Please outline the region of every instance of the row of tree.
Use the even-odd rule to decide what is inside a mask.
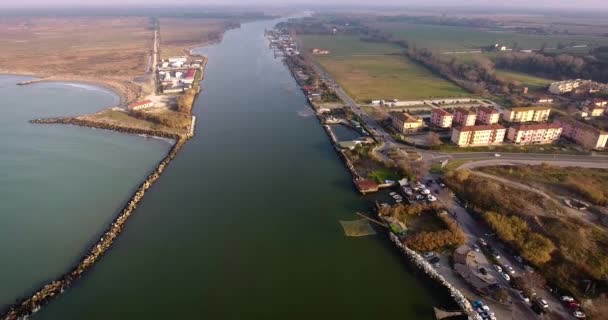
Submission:
[[[602,82],[608,81],[608,64],[604,63],[592,57],[575,56],[568,54],[549,55],[542,53],[514,52],[500,54],[496,60],[496,66],[499,68],[511,69],[560,79],[577,78],[591,79]]]

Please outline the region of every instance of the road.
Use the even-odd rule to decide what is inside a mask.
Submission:
[[[449,212],[456,214],[456,220],[467,236],[467,243],[470,245],[477,243],[479,238],[483,238],[499,252],[500,256],[499,262],[503,265],[510,265],[515,271],[515,275],[521,275],[526,272],[522,265],[513,259],[513,257],[500,242],[491,237],[485,235],[491,233],[484,226],[476,221],[467,210],[455,201],[454,194],[448,189],[440,189],[437,185],[433,185],[432,188],[438,190],[437,198],[442,202]],[[519,296],[515,290],[511,288],[510,283],[499,276],[489,264],[485,267],[493,272],[503,287],[509,290],[513,304],[511,319],[539,319],[538,315],[532,311],[531,307]],[[573,319],[569,311],[563,307],[559,301],[549,292],[543,288],[536,288],[537,296],[545,298],[548,302],[551,308],[545,319]],[[436,180],[439,176],[431,175],[427,178]]]
[[[420,149],[414,147],[408,146],[396,141],[379,123],[372,118],[359,106],[357,102],[348,95],[319,65],[313,62],[313,68],[320,77],[327,79],[326,83],[336,94],[358,117],[364,121],[371,134],[379,141],[385,144],[384,149],[396,147],[412,152],[416,152],[420,154],[425,161],[439,162],[445,160],[469,160],[473,161],[490,160],[496,160],[496,152],[478,152],[444,153]],[[539,164],[543,162],[567,163],[568,166],[582,166],[604,168],[608,168],[608,156],[602,155],[579,155],[557,154],[515,153],[500,153],[500,160],[504,161],[509,160],[514,160],[519,161],[519,164]]]
[[[379,142],[384,144],[384,148],[396,147],[410,151],[415,151],[422,155],[422,160],[435,162],[449,160],[472,161],[462,166],[471,169],[477,167],[494,165],[533,164],[549,163],[564,166],[581,166],[603,168],[608,168],[608,156],[596,155],[541,154],[527,153],[501,153],[499,157],[493,152],[444,153],[424,150],[405,145],[396,141],[373,119],[339,86],[330,77],[321,67],[313,63],[314,70],[321,77],[327,79],[326,83],[333,89],[338,97],[362,120],[370,132]],[[456,213],[458,223],[461,225],[467,236],[470,245],[476,242],[480,237],[484,237],[490,231],[485,229],[483,225],[474,220],[470,213],[455,201],[453,193],[446,189],[442,190],[435,186],[438,190],[438,198],[450,212]],[[503,286],[509,290],[513,303],[510,319],[540,319],[529,306],[506,281],[497,274],[498,278]],[[545,318],[554,319],[574,319],[570,311],[565,308],[557,298],[543,288],[537,288],[537,295],[546,299],[551,307],[550,311]],[[502,244],[494,239],[486,239],[500,254],[500,263],[509,265],[520,275],[527,271],[507,252]],[[429,176],[435,180],[437,176]],[[489,270],[494,268],[487,266]]]

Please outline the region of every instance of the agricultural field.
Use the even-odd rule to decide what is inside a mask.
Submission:
[[[0,72],[30,73],[48,76],[53,75],[106,76],[123,79],[130,79],[145,72],[153,38],[150,19],[145,17],[5,17],[0,19],[0,57]]]
[[[362,102],[379,99],[392,99],[407,100],[424,98],[464,96],[468,93],[454,84],[434,74],[424,67],[399,54],[400,48],[389,44],[365,42],[354,36],[302,36],[298,38],[308,48],[322,48],[332,51],[328,56],[315,56],[314,59],[355,99]]]
[[[160,30],[160,38],[161,58],[166,58],[172,56],[177,56],[187,54],[189,49],[221,40],[223,34],[233,23],[228,20],[220,19],[201,19],[191,18],[187,19],[181,18],[159,18]]]
[[[463,27],[423,24],[416,24],[405,22],[370,22],[370,27],[389,33],[401,40],[406,40],[420,48],[427,48],[445,51],[469,51],[497,43],[512,47],[516,44],[521,49],[540,49],[543,44],[548,48],[556,48],[560,43],[567,46],[586,45],[595,46],[608,44],[608,38],[590,35],[541,35],[525,34],[506,31],[467,27]]]
[[[540,91],[545,89],[548,85],[556,80],[549,79],[535,76],[520,72],[511,71],[503,70],[497,70],[496,73],[497,75],[508,79],[513,80],[520,82],[523,86],[527,87],[532,91]]]
[[[297,38],[299,43],[305,48],[322,48],[330,51],[329,56],[342,56],[365,55],[375,55],[396,54],[402,52],[404,49],[394,45],[382,43],[361,41],[358,36],[343,36],[339,35],[335,36],[325,35],[302,35]]]
[[[317,59],[323,67],[354,99],[363,102],[380,99],[392,99],[407,100],[427,98],[466,96],[469,94],[456,85],[434,74],[424,67],[403,56],[389,56],[359,57],[321,57]]]

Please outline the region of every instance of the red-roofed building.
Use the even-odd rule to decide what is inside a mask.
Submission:
[[[373,192],[377,192],[379,189],[379,185],[375,182],[371,180],[364,179],[360,179],[354,181],[355,184],[360,193],[364,194]]]
[[[489,107],[482,106],[477,108],[476,117],[478,122],[482,124],[489,125],[498,123],[500,115],[500,114],[496,109]]]
[[[450,128],[452,125],[453,119],[453,115],[449,112],[441,108],[433,108],[431,114],[431,123],[435,126],[441,128]]]
[[[130,104],[128,107],[129,110],[140,110],[152,107],[155,104],[150,100],[142,100]]]
[[[471,126],[475,125],[476,119],[476,113],[470,110],[463,108],[456,108],[454,114],[453,123],[454,125],[467,126]]]
[[[506,128],[498,124],[494,124],[490,125],[483,125],[469,126],[454,128],[452,130],[451,140],[460,147],[473,146],[483,146],[498,145],[503,143],[506,132]]]
[[[525,145],[532,144],[548,144],[556,142],[560,138],[562,131],[562,126],[554,123],[540,123],[538,124],[516,124],[508,129],[507,138],[517,144]]]

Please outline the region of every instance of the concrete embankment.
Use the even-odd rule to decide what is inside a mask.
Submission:
[[[481,320],[481,318],[473,308],[471,304],[465,296],[455,287],[450,283],[440,274],[421,256],[413,250],[409,248],[401,242],[397,236],[390,232],[390,239],[403,253],[413,266],[428,276],[428,278],[447,290],[453,300],[466,315],[471,319]]]
[[[127,221],[133,213],[143,198],[145,193],[159,178],[163,172],[188,140],[188,138],[179,138],[166,156],[138,188],[131,198],[113,222],[105,231],[99,239],[88,251],[76,265],[68,272],[59,278],[45,285],[30,296],[9,307],[5,314],[0,316],[0,319],[9,320],[23,319],[30,315],[68,288],[96,263],[111,246],[122,231]]]

